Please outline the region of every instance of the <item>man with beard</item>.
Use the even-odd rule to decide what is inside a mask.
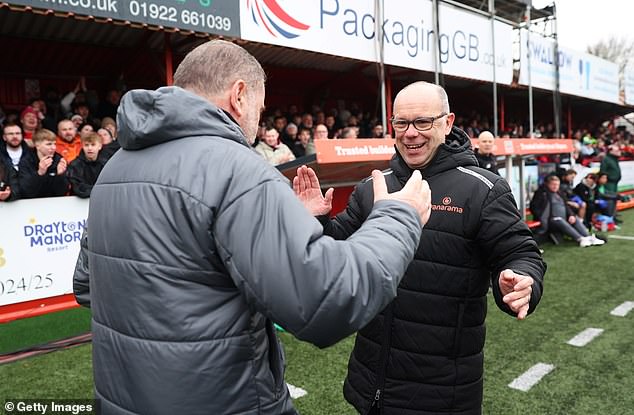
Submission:
[[[82,149],[82,143],[76,127],[73,121],[65,119],[58,122],[58,134],[56,144],[57,152],[65,159],[67,163],[71,162],[78,156]]]
[[[8,124],[3,127],[3,140],[0,144],[0,164],[4,165],[5,169],[5,175],[10,186],[10,199],[14,200],[18,198],[20,193],[18,180],[20,168],[26,164],[30,158],[34,157],[33,152],[28,145],[24,142],[20,126],[13,124]]]

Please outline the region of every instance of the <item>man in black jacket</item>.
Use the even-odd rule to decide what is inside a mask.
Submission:
[[[496,158],[493,153],[495,138],[491,132],[487,131],[482,131],[478,137],[478,149],[476,149],[475,153],[479,166],[494,173],[499,175],[496,163]]]
[[[398,190],[417,169],[428,182],[432,191],[432,215],[422,234],[418,250],[399,286],[398,297],[378,316],[358,333],[349,364],[344,389],[345,398],[361,413],[400,414],[441,413],[480,414],[483,390],[483,349],[485,337],[486,295],[491,284],[495,301],[501,310],[521,320],[534,311],[542,295],[542,283],[546,267],[530,231],[521,218],[508,185],[504,179],[479,167],[466,134],[453,126],[455,115],[450,112],[447,95],[440,86],[418,81],[404,88],[395,98],[392,125],[395,131],[397,151],[384,175],[389,189]],[[326,217],[332,206],[332,189],[322,198],[316,174],[310,169],[302,166],[293,182],[295,192],[309,210],[320,218],[326,234],[342,240],[355,232],[370,212],[373,198],[371,179],[360,183],[351,196],[346,210],[331,220]]]

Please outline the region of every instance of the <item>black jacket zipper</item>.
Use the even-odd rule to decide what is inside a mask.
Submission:
[[[380,356],[378,367],[378,373],[375,394],[374,398],[370,407],[370,410],[375,407],[378,409],[382,407],[382,396],[385,385],[385,380],[390,347],[391,347],[391,336],[394,304],[390,303],[386,309],[384,314],[383,341],[381,345]]]

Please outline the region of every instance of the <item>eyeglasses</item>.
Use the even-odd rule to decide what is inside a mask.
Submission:
[[[395,131],[399,132],[403,132],[408,129],[410,124],[412,124],[416,130],[423,132],[432,129],[434,124],[434,121],[443,117],[448,114],[444,112],[439,115],[434,117],[419,117],[411,121],[406,120],[402,119],[398,119],[392,118],[391,123]]]

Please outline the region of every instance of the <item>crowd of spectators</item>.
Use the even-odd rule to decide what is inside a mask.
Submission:
[[[87,198],[100,169],[119,147],[116,141],[116,112],[121,92],[115,89],[109,90],[103,100],[98,100],[96,92],[88,89],[84,78],[80,78],[74,89],[62,96],[48,93],[45,99],[34,98],[18,113],[0,114],[0,122],[3,128],[3,141],[0,146],[0,201],[55,195],[75,195]],[[346,104],[339,100],[337,106],[326,109],[314,104],[309,110],[300,110],[300,106],[292,104],[285,108],[274,108],[263,115],[254,146],[255,150],[271,163],[276,165],[315,153],[314,141],[326,139],[382,138],[390,137],[378,118],[355,103]],[[624,158],[634,157],[634,136],[624,129],[615,127],[613,121],[594,128],[579,128],[574,131],[576,161],[585,165],[599,161],[604,157],[610,144],[619,143]],[[465,115],[457,114],[455,124],[474,139],[491,128],[491,121],[475,112]],[[44,177],[60,176],[57,191],[32,192],[32,174]],[[501,138],[524,138],[528,136],[524,123],[511,120],[500,134]],[[34,138],[37,132],[43,130],[52,133],[56,140],[51,145],[44,139],[50,157],[38,150]],[[553,123],[536,122],[533,137],[555,137]],[[90,168],[71,168],[71,162],[91,163]],[[551,156],[538,156],[538,161],[559,162]],[[64,160],[67,168],[60,167],[59,156]],[[93,159],[96,147],[98,156]]]
[[[33,98],[20,112],[0,112],[0,122],[3,140],[0,144],[0,201],[71,195],[87,198],[103,166],[119,147],[116,141],[116,113],[121,93],[117,90],[110,90],[103,101],[95,100],[96,94],[86,88],[85,80],[82,76],[74,90],[61,97],[53,93],[48,93],[46,98]]]

